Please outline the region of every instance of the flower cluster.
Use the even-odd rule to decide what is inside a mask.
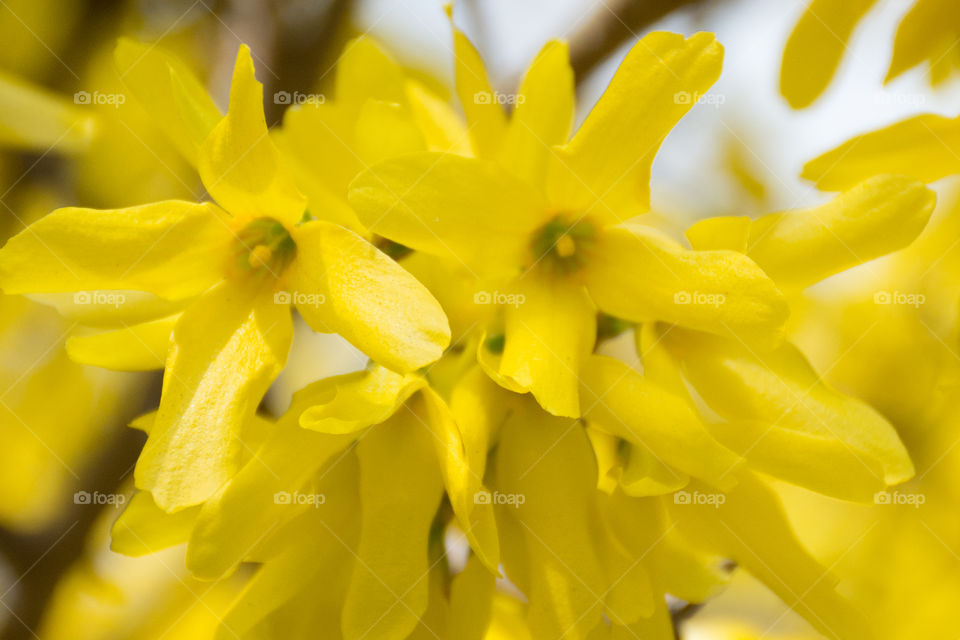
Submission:
[[[711,217],[673,234],[650,214],[650,169],[662,141],[695,103],[675,96],[704,96],[720,75],[724,50],[712,34],[649,33],[630,49],[598,102],[575,129],[574,85],[567,44],[552,40],[536,55],[510,102],[496,98],[479,55],[464,34],[454,29],[455,105],[406,71],[368,35],[345,45],[330,99],[290,101],[281,125],[269,130],[251,52],[240,46],[224,115],[187,65],[160,47],[122,39],[113,55],[125,87],[201,182],[210,200],[166,199],[116,209],[60,208],[27,225],[0,249],[0,289],[55,304],[81,323],[64,347],[74,361],[117,371],[164,371],[160,405],[131,425],[148,435],[134,472],[136,491],[111,529],[112,550],[131,556],[157,555],[183,544],[190,579],[243,582],[216,632],[222,638],[674,638],[670,602],[704,603],[729,581],[733,565],[744,568],[828,638],[869,638],[871,624],[836,587],[837,577],[798,540],[771,482],[784,481],[839,500],[866,503],[915,474],[910,457],[891,423],[870,404],[827,383],[792,338],[788,324],[806,310],[803,291],[826,278],[905,248],[924,232],[937,198],[924,183],[960,171],[955,157],[927,153],[920,127],[956,137],[956,122],[929,115],[865,136],[808,164],[805,175],[840,193],[821,206],[750,217]],[[364,370],[318,380],[299,390],[280,417],[261,410],[265,395],[284,368],[294,342],[294,312],[315,332],[338,334],[371,360]]]

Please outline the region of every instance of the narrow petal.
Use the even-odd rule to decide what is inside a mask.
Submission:
[[[232,237],[224,212],[211,203],[200,204],[181,201],[168,201],[123,209],[103,210],[72,208],[59,209],[42,218],[9,240],[0,252],[0,287],[8,294],[109,290],[131,290],[146,291],[168,299],[180,299],[199,294],[221,279],[225,251]]]
[[[355,126],[354,138],[356,153],[361,163],[366,167],[398,156],[426,151],[426,142],[411,112],[395,103],[372,100],[367,100],[360,109]]]
[[[300,417],[300,425],[305,428],[325,433],[336,434],[352,433],[380,423],[392,415],[415,393],[428,384],[423,377],[415,374],[400,374],[378,365],[370,370],[338,376],[329,380],[334,387],[328,399],[305,410]]]
[[[256,80],[249,48],[243,44],[238,52],[230,94],[230,102],[227,114],[214,128],[201,147],[198,166],[203,185],[218,203],[236,216],[273,217],[292,227],[301,219],[307,200],[298,190],[268,132],[263,109],[263,85]]]
[[[955,68],[957,57],[955,46],[958,33],[957,20],[960,16],[956,4],[947,0],[917,0],[898,26],[890,65],[884,83],[889,82],[926,60],[930,63],[930,83],[935,86],[946,79]]]
[[[71,336],[66,343],[66,350],[71,359],[80,363],[122,371],[145,371],[163,369],[172,333],[179,316],[175,315],[157,320],[134,325],[120,329],[92,334]]]
[[[203,502],[236,473],[245,444],[244,427],[254,416],[257,407],[267,389],[284,365],[292,338],[292,323],[288,306],[275,304],[272,293],[252,290],[244,284],[228,281],[199,300],[183,313],[174,330],[156,423],[137,463],[135,474],[137,488],[151,492],[158,505],[168,513]]]
[[[409,108],[428,145],[429,150],[458,154],[464,156],[472,155],[468,130],[460,114],[446,101],[416,81],[408,80],[406,84],[406,94]]]
[[[788,39],[783,55],[780,73],[780,92],[794,109],[806,108],[824,91],[836,72],[854,28],[877,0],[812,0]]]
[[[555,415],[579,418],[578,377],[581,364],[591,351],[596,339],[596,313],[592,302],[583,287],[573,282],[532,271],[522,278],[516,286],[518,303],[506,306],[506,340],[500,365],[500,374],[509,377],[523,389],[531,392],[543,408]]]
[[[468,456],[463,435],[450,409],[433,389],[427,387],[421,397],[425,409],[427,422],[433,432],[435,447],[447,495],[459,523],[471,547],[492,575],[499,575],[499,547],[497,531],[492,504],[475,500],[478,493],[486,491],[482,484],[483,468],[474,468],[470,463],[472,458]]]
[[[61,98],[4,73],[0,73],[0,144],[6,149],[45,153],[51,150],[61,153],[75,153],[86,149],[96,130],[96,121],[93,115]]]
[[[598,236],[595,249],[586,268],[587,287],[598,307],[609,314],[637,322],[658,320],[720,334],[736,335],[747,341],[774,343],[778,340],[789,311],[785,300],[770,278],[750,258],[732,251],[688,251],[670,239],[640,225],[625,225],[606,229]]]
[[[516,521],[516,532],[506,529],[504,538],[514,532],[523,539],[524,551],[520,557],[504,556],[506,574],[524,590],[530,604],[528,620],[534,638],[585,638],[601,619],[604,595],[608,588],[605,572],[596,549],[596,466],[589,442],[581,426],[545,413],[532,402],[526,401],[504,426],[497,453],[496,486],[507,502],[498,506],[498,527],[503,511]],[[515,572],[528,579],[516,581]]]
[[[649,177],[653,159],[666,135],[720,76],[724,50],[711,33],[698,33],[685,40],[681,34],[654,32],[643,37],[628,53],[603,95],[562,153],[561,171],[553,178],[552,191],[567,194],[564,198],[553,194],[550,201],[574,203],[582,210],[589,210],[612,221],[621,221],[649,209]]]
[[[847,189],[878,174],[903,174],[926,184],[960,172],[960,160],[955,150],[960,148],[960,118],[947,118],[939,115],[925,114],[907,119],[881,129],[854,137],[836,148],[808,162],[803,169],[802,176],[816,183],[818,188],[829,191]]]
[[[336,466],[344,449],[353,441],[354,437],[319,434],[299,427],[299,418],[303,411],[330,396],[334,391],[334,384],[328,378],[312,384],[295,393],[290,407],[274,426],[267,438],[241,470],[210,499],[202,507],[188,546],[186,563],[191,572],[199,578],[211,580],[230,574],[246,557],[284,518],[290,506],[277,498],[278,493],[294,491],[303,486],[316,471],[328,463]]]
[[[487,570],[477,556],[473,555],[468,559],[465,569],[453,578],[450,588],[450,609],[448,637],[460,640],[483,640],[490,637],[486,635],[492,611],[493,597],[496,592],[494,575]]]
[[[770,353],[758,354],[733,341],[674,329],[666,338],[669,349],[682,361],[687,377],[707,404],[724,418],[736,423],[755,422],[780,429],[769,434],[763,431],[756,435],[771,439],[753,454],[770,453],[776,443],[786,444],[794,431],[798,434],[790,448],[774,451],[778,460],[795,456],[795,464],[782,467],[793,482],[799,479],[791,468],[806,462],[812,453],[826,454],[832,451],[835,464],[843,463],[847,466],[815,481],[815,490],[849,498],[855,487],[860,489],[858,499],[870,499],[861,489],[874,485],[874,490],[909,479],[913,474],[912,463],[894,428],[877,412],[861,401],[836,391],[820,378],[800,351],[787,342]],[[747,433],[726,434],[732,447],[743,450],[751,444],[761,445],[762,440],[747,441]],[[845,447],[848,455],[843,455],[838,447],[831,445],[830,440]],[[851,485],[853,475],[862,479]],[[777,467],[772,461],[766,467]],[[878,466],[882,472],[876,476]]]
[[[293,293],[298,311],[315,331],[338,333],[378,363],[396,371],[415,370],[437,360],[450,342],[450,330],[442,309],[427,289],[395,262],[358,235],[338,225],[321,221],[314,221],[295,228],[293,236],[298,248],[297,258],[290,268],[287,284]]]
[[[834,274],[905,247],[911,243],[926,226],[936,202],[936,194],[922,184],[901,176],[876,176],[847,191],[829,203],[810,209],[769,214],[753,221],[750,226],[750,236],[746,253],[781,287],[795,289],[804,288]]]
[[[477,270],[511,269],[523,262],[527,255],[528,236],[543,221],[544,204],[532,188],[509,175],[495,163],[439,153],[423,153],[385,162],[361,173],[351,185],[350,200],[362,222],[372,231],[411,248],[455,260]]]
[[[591,356],[584,365],[581,374],[584,417],[595,426],[607,430],[659,458],[667,465],[721,487],[731,487],[736,483],[734,475],[741,458],[716,441],[685,401],[647,380],[620,361],[604,356]]]
[[[335,86],[335,100],[349,109],[358,109],[370,99],[394,103],[403,103],[405,98],[403,70],[379,44],[370,36],[364,35],[353,39],[347,43],[337,62]]]
[[[363,167],[353,145],[357,114],[343,105],[328,101],[322,103],[312,102],[291,106],[284,113],[282,128],[271,130],[272,137],[289,161],[289,166],[308,199],[308,209],[314,217],[343,225],[359,233],[363,233],[363,227],[346,201],[349,183]]]
[[[428,543],[430,530],[443,490],[441,475],[435,463],[431,435],[411,412],[402,411],[387,422],[374,428],[358,442],[356,450],[360,463],[360,500],[361,536],[356,553],[358,557],[342,616],[342,627],[345,640],[373,637],[394,640],[405,638],[416,626],[428,603]]]
[[[167,514],[155,504],[150,493],[141,491],[134,495],[112,527],[110,548],[114,552],[137,557],[157,552],[184,543],[188,540],[200,507],[189,508],[174,514]]]
[[[457,95],[466,117],[470,137],[476,157],[489,159],[496,157],[506,133],[506,118],[503,108],[496,99],[496,94],[490,85],[482,59],[467,37],[454,26],[453,33],[455,81]]]
[[[871,638],[868,623],[849,601],[835,591],[837,579],[808,553],[796,537],[781,504],[775,493],[750,474],[743,474],[735,490],[725,493],[722,504],[695,504],[665,500],[679,529],[687,539],[706,550],[718,553],[733,560],[762,582],[819,631],[829,638]],[[703,492],[707,489],[694,489]]]
[[[538,54],[525,75],[516,98],[517,103],[510,120],[505,139],[499,154],[501,163],[527,182],[539,186],[544,185],[548,157],[555,152],[553,146],[565,144],[570,133],[574,114],[574,80],[569,61],[569,49],[566,42],[553,40],[547,43]]]
[[[200,149],[207,137],[222,117],[212,99],[202,84],[178,58],[155,44],[140,43],[127,38],[121,38],[113,54],[120,78],[139,103],[150,115],[188,162],[197,167]]]

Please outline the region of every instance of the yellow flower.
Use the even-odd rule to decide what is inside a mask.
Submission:
[[[246,459],[245,464],[207,503],[175,514],[163,514],[146,491],[137,494],[113,528],[113,549],[137,556],[187,542],[186,566],[198,577],[215,580],[232,572],[241,562],[253,560],[264,563],[223,623],[240,636],[269,616],[285,628],[296,624],[297,617],[322,606],[332,620],[341,618],[345,637],[403,638],[429,616],[428,605],[435,597],[426,579],[429,568],[439,562],[438,534],[454,516],[481,564],[460,580],[481,583],[471,588],[491,596],[499,559],[498,541],[492,504],[474,499],[487,490],[481,485],[489,442],[484,430],[461,428],[453,412],[475,422],[483,412],[469,397],[451,401],[468,406],[448,406],[419,374],[399,374],[378,366],[370,370],[321,380],[295,394],[291,407],[275,424],[250,425],[265,439]],[[151,431],[156,427],[147,418],[137,423]],[[472,599],[459,605],[469,611],[475,604]],[[445,494],[449,508],[440,507]]]
[[[802,109],[813,103],[829,85],[844,55],[849,39],[857,25],[876,3],[876,0],[811,0],[793,31],[784,50],[780,75],[780,91],[794,109]],[[955,46],[960,33],[957,23],[960,18],[960,6],[951,0],[917,0],[898,26],[891,62],[884,82],[888,82],[924,62],[928,63],[931,86],[942,84],[960,65],[960,53]]]
[[[421,153],[383,162],[360,174],[352,184],[350,199],[362,223],[373,232],[413,249],[448,259],[501,286],[503,293],[476,291],[477,303],[504,303],[505,339],[492,346],[502,353],[492,372],[509,389],[532,392],[542,406],[555,415],[579,416],[577,372],[595,344],[596,310],[634,321],[657,319],[758,342],[775,343],[788,311],[774,283],[748,258],[733,251],[690,251],[647,226],[623,221],[647,210],[649,170],[657,147],[694,101],[680,98],[704,92],[719,75],[723,50],[711,35],[702,33],[686,39],[677,34],[653,33],[641,40],[627,56],[603,96],[576,134],[568,140],[573,113],[572,77],[565,44],[551,41],[534,60],[515,98],[516,110],[507,123],[496,95],[486,83],[479,57],[462,35],[456,33],[457,90],[465,109],[477,159],[441,153]],[[723,300],[723,304],[686,304],[689,297]]]
[[[334,220],[361,234],[366,232],[347,202],[348,184],[363,168],[380,161],[408,153],[431,150],[470,154],[466,127],[449,105],[420,83],[406,76],[404,70],[370,36],[362,36],[348,42],[338,60],[333,99],[321,94],[279,94],[292,105],[285,112],[282,126],[273,136],[289,160],[291,167],[307,197],[310,211],[323,211]]]
[[[122,66],[132,47],[141,51],[146,63],[127,75],[132,91],[159,115],[184,155],[196,157],[200,177],[217,204],[168,201],[117,210],[58,209],[10,240],[0,253],[0,284],[8,294],[130,290],[145,292],[172,303],[181,316],[156,330],[144,325],[125,326],[97,343],[109,362],[110,351],[152,335],[157,340],[143,351],[165,357],[166,376],[156,424],[135,469],[138,488],[149,490],[160,507],[170,512],[200,503],[234,475],[244,446],[243,425],[252,417],[263,394],[284,365],[292,336],[291,302],[314,329],[341,334],[377,361],[396,370],[413,370],[438,359],[450,337],[444,313],[422,285],[358,235],[334,223],[304,217],[304,202],[268,134],[262,108],[262,85],[256,81],[248,48],[241,46],[233,76],[228,114],[221,119],[200,84],[158,50],[122,42],[117,53]],[[90,353],[92,349],[75,348],[73,353]]]

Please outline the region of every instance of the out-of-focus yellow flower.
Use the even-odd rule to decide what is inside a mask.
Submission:
[[[572,77],[565,44],[551,41],[534,60],[516,96],[517,108],[507,123],[497,96],[486,83],[480,59],[461,33],[456,33],[457,90],[464,105],[477,159],[441,153],[422,153],[383,162],[360,174],[352,185],[350,199],[361,221],[372,231],[404,245],[465,266],[507,293],[476,292],[475,302],[501,304],[505,312],[505,341],[493,374],[511,389],[531,392],[551,414],[579,416],[577,373],[594,344],[597,309],[635,322],[653,318],[757,341],[774,341],[788,311],[781,295],[754,262],[732,251],[691,252],[651,228],[623,221],[647,210],[649,169],[658,145],[691,104],[676,96],[704,92],[719,75],[723,51],[712,35],[701,33],[688,39],[667,32],[648,35],[630,51],[604,95],[575,135],[568,141],[573,112]],[[677,297],[685,292],[727,296],[725,305],[677,304]]]
[[[248,48],[241,47],[234,74],[229,112],[223,119],[197,81],[156,49],[122,42],[117,53],[122,68],[133,46],[145,62],[125,72],[132,91],[162,117],[184,155],[195,157],[206,189],[230,214],[212,203],[169,201],[118,210],[60,209],[48,215],[8,242],[0,254],[1,285],[7,293],[93,292],[79,295],[122,296],[117,290],[143,291],[176,303],[183,312],[173,325],[163,393],[155,427],[137,464],[137,486],[150,491],[162,509],[177,510],[202,502],[235,473],[244,440],[241,430],[286,359],[291,339],[290,304],[295,305],[313,328],[342,334],[379,362],[399,370],[415,369],[438,358],[450,337],[442,311],[423,286],[358,235],[332,222],[303,219],[304,201],[270,139],[263,116],[262,87],[256,80]],[[99,338],[102,356],[92,363],[112,365],[114,350],[152,336],[157,342],[147,345],[153,362],[167,352],[167,326],[155,331],[136,324]],[[153,102],[158,83],[170,89]],[[77,348],[74,353],[96,355],[97,350]]]
[[[814,102],[828,86],[840,64],[850,38],[857,25],[875,4],[877,0],[813,0],[808,3],[802,16],[793,30],[784,50],[780,76],[780,90],[791,106],[797,109],[805,108]],[[960,66],[960,53],[955,46],[960,34],[960,6],[951,0],[917,0],[898,26],[892,56],[885,83],[924,62],[928,62],[930,83],[935,86],[947,80]]]
[[[68,570],[57,584],[37,634],[46,639],[117,640],[193,640],[213,637],[230,603],[242,586],[244,579],[241,575],[214,585],[191,578],[184,568],[182,549],[172,549],[142,558],[123,557],[107,549],[107,533],[110,521],[116,517],[116,509],[107,509],[100,517],[89,538],[84,557]]]
[[[291,105],[284,114],[283,126],[273,134],[281,149],[287,153],[299,185],[307,195],[309,211],[318,211],[358,233],[364,233],[365,229],[347,203],[348,183],[363,169],[380,161],[408,153],[430,150],[469,154],[470,150],[466,127],[447,102],[438,97],[421,83],[406,76],[404,70],[370,36],[362,36],[347,43],[337,65],[333,99],[321,94],[280,93],[274,98]]]

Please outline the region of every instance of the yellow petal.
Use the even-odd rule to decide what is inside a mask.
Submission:
[[[528,618],[532,634],[536,638],[584,638],[601,619],[603,596],[608,587],[604,569],[595,549],[595,503],[597,470],[588,440],[581,426],[545,413],[530,401],[524,403],[504,427],[497,453],[496,488],[505,496],[497,512],[499,526],[501,512],[509,512],[518,522],[517,530],[524,539],[525,551],[520,558],[504,555],[505,572],[513,580],[515,571],[529,575],[529,585],[518,582],[530,602]]]
[[[236,216],[273,217],[291,227],[299,221],[305,208],[306,200],[297,188],[279,152],[268,134],[263,107],[263,85],[256,80],[249,48],[243,44],[238,52],[230,93],[230,102],[227,114],[214,128],[201,147],[198,164],[201,178],[206,189],[219,204]]]
[[[684,487],[689,481],[689,476],[671,468],[661,459],[644,447],[625,443],[623,446],[625,459],[620,478],[620,485],[625,494],[632,497],[640,497],[661,495],[674,492]]]
[[[117,210],[99,210],[75,208],[57,209],[9,240],[0,252],[0,287],[9,294],[112,290],[132,290],[147,291],[168,299],[180,299],[199,294],[221,279],[224,253],[232,237],[223,211],[211,203],[202,204],[179,201],[168,201]],[[96,301],[94,295],[88,294],[79,298],[80,303]]]
[[[720,216],[702,219],[686,230],[685,235],[694,250],[719,250],[726,249],[745,253],[747,249],[751,224],[751,219],[747,216]]]
[[[94,116],[61,98],[4,73],[0,73],[0,146],[6,149],[45,153],[51,150],[60,153],[73,153],[86,149],[96,130],[96,122]]]
[[[70,358],[77,362],[122,371],[145,371],[163,368],[166,358],[171,336],[179,315],[174,315],[157,320],[134,325],[115,330],[85,335],[74,335],[68,339],[65,346]]]
[[[649,206],[649,175],[654,156],[667,134],[719,77],[724,50],[711,33],[698,33],[685,40],[681,34],[654,32],[643,37],[629,52],[598,102],[569,143],[562,149],[562,161],[553,167],[561,170],[552,179],[551,202],[564,202],[612,221],[621,221],[647,210]]]
[[[867,622],[849,601],[835,591],[836,578],[807,552],[797,539],[776,494],[749,474],[742,474],[736,489],[723,494],[723,504],[716,503],[666,500],[678,528],[688,540],[707,550],[721,554],[734,560],[762,582],[819,631],[829,638],[871,638]],[[693,491],[707,491],[702,488]]]
[[[569,49],[566,42],[553,40],[547,43],[540,51],[528,70],[516,98],[517,103],[509,123],[506,136],[499,154],[501,163],[529,183],[539,186],[544,184],[548,157],[555,152],[552,146],[564,144],[569,136],[574,114],[574,88],[573,73],[569,61]]]
[[[335,100],[352,110],[360,109],[369,99],[402,104],[405,98],[403,69],[386,53],[372,37],[364,35],[353,39],[347,43],[337,62],[335,86]]]
[[[606,313],[637,322],[658,320],[720,334],[734,334],[749,342],[776,343],[789,310],[785,300],[769,277],[751,259],[732,251],[690,251],[648,227],[637,225],[624,225],[605,229],[599,236],[586,268],[587,287],[598,307]]]
[[[831,81],[845,51],[849,39],[855,27],[877,0],[812,0],[792,32],[784,50],[780,73],[780,92],[794,109],[806,108],[820,95]]]
[[[878,460],[864,456],[851,446],[837,437],[808,433],[764,422],[735,421],[711,425],[711,432],[723,443],[746,458],[752,468],[820,493],[847,500],[869,502],[873,500],[876,493],[886,488],[884,469]]]
[[[440,151],[466,156],[472,155],[468,131],[462,118],[447,101],[443,100],[420,83],[409,79],[406,84],[406,96],[411,113],[431,151]]]
[[[303,411],[330,396],[334,390],[331,380],[320,380],[295,393],[290,407],[275,425],[264,442],[240,471],[209,500],[202,507],[187,549],[186,563],[191,572],[203,579],[216,579],[231,573],[264,537],[268,535],[282,521],[290,506],[280,498],[302,487],[312,475],[328,461],[335,465],[344,449],[354,437],[319,434],[299,427],[299,418]]]
[[[721,487],[732,487],[736,482],[733,475],[741,459],[715,440],[686,402],[646,379],[618,360],[603,356],[591,356],[585,363],[581,372],[584,417],[591,423],[618,436],[658,457],[667,465]]]
[[[467,37],[460,31],[454,27],[453,31],[455,82],[457,95],[466,117],[471,142],[476,156],[480,158],[494,158],[499,150],[506,132],[506,117],[502,107],[496,99],[497,95],[490,85],[482,59]]]
[[[847,191],[829,203],[810,209],[768,214],[752,222],[747,253],[779,286],[786,288],[803,288],[834,274],[905,247],[913,241],[925,227],[936,203],[936,194],[922,184],[901,176],[876,176]]]
[[[957,19],[960,15],[955,3],[945,0],[917,0],[898,26],[891,62],[884,82],[887,83],[926,60],[930,63],[930,83],[935,86],[947,78],[957,65],[957,54],[954,47],[957,36]]]
[[[473,555],[468,560],[464,569],[453,578],[450,588],[450,611],[448,637],[460,640],[483,640],[488,637],[486,632],[490,619],[495,591],[495,578],[483,565],[477,556]]]
[[[334,387],[329,398],[325,398],[322,404],[313,405],[300,415],[300,425],[305,428],[325,433],[338,434],[351,433],[381,423],[392,415],[417,391],[423,388],[427,383],[423,377],[415,374],[399,374],[378,365],[370,370],[338,376],[329,380]]]
[[[308,324],[316,331],[338,333],[378,363],[397,371],[415,370],[437,360],[450,341],[450,330],[442,309],[427,289],[395,262],[358,235],[342,227],[322,221],[313,221],[296,228],[292,234],[298,248],[297,258],[290,268],[287,284],[295,297],[293,301]]]
[[[852,487],[846,484],[851,475],[863,477],[856,487],[861,488],[871,482],[893,484],[905,481],[913,475],[913,465],[895,430],[881,415],[861,401],[838,392],[821,380],[800,351],[788,343],[768,353],[758,354],[732,341],[675,329],[666,338],[669,348],[682,361],[687,377],[710,407],[722,416],[733,422],[758,422],[781,429],[770,434],[771,441],[754,454],[765,452],[777,442],[787,443],[794,431],[798,434],[793,446],[779,452],[781,459],[796,456],[796,468],[817,450],[823,455],[830,451],[836,454],[833,459],[837,464],[844,462],[848,467],[815,481],[817,490],[848,497]],[[836,441],[847,449],[849,456],[840,456],[838,448],[817,439]],[[746,446],[743,433],[729,439],[734,448]],[[791,467],[783,466],[785,473],[791,472]],[[883,474],[875,475],[877,465]]]
[[[926,184],[960,172],[960,160],[955,151],[960,145],[960,118],[947,118],[939,115],[925,114],[907,119],[881,129],[854,137],[836,148],[808,162],[803,168],[802,177],[817,183],[819,189],[834,191],[845,189],[878,174],[903,174]]]
[[[592,350],[596,339],[596,313],[592,303],[582,286],[574,282],[531,271],[516,284],[517,304],[506,306],[506,340],[500,365],[500,374],[509,377],[523,389],[531,392],[543,408],[556,416],[579,417],[578,374],[582,362]]]
[[[423,153],[389,161],[362,172],[351,185],[350,200],[362,222],[372,231],[410,248],[451,259],[477,270],[505,270],[514,268],[527,257],[529,235],[544,219],[544,205],[533,189],[508,174],[495,163],[439,153]]]
[[[367,166],[402,155],[426,151],[426,142],[411,113],[397,104],[373,100],[369,100],[361,106],[356,122],[354,139],[357,156],[363,165]]]
[[[364,228],[346,201],[348,188],[351,181],[363,167],[353,146],[356,120],[356,113],[339,104],[327,101],[322,103],[312,102],[291,106],[285,111],[282,128],[271,130],[271,136],[289,161],[289,168],[308,199],[308,210],[314,217],[340,224],[362,234]]]
[[[358,557],[342,616],[342,627],[345,640],[357,640],[368,637],[399,640],[406,637],[416,626],[428,603],[428,542],[430,530],[443,490],[442,479],[434,461],[432,437],[414,415],[403,410],[386,422],[374,428],[358,442],[356,449],[360,463],[361,493],[360,499],[361,535],[356,553]]]
[[[245,444],[245,424],[252,419],[265,392],[284,365],[292,338],[292,323],[288,306],[275,304],[272,292],[252,290],[243,283],[228,281],[204,296],[183,313],[174,330],[156,423],[137,463],[135,477],[138,488],[151,492],[158,506],[169,513],[203,502],[236,473]]]
[[[302,507],[298,515],[288,519],[286,512],[299,511],[297,506],[286,504],[272,514],[275,518],[269,530],[257,534],[267,540],[260,546],[268,548],[263,556],[257,557],[261,564],[223,620],[216,640],[256,637],[256,627],[269,628],[275,633],[297,635],[299,630],[307,627],[310,617],[315,615],[334,628],[339,627],[337,620],[354,562],[350,549],[355,545],[359,528],[355,510],[358,499],[358,466],[354,455],[347,454],[322,467],[311,480],[314,484],[307,495],[323,495],[323,505]]]
[[[174,514],[168,514],[155,505],[150,493],[141,491],[134,495],[112,527],[110,547],[112,551],[130,556],[142,556],[184,543],[188,540],[200,507],[189,508]]]
[[[425,388],[421,396],[426,412],[426,420],[433,433],[435,447],[447,494],[458,521],[471,547],[492,575],[499,575],[499,547],[496,524],[492,505],[488,502],[477,502],[476,495],[486,490],[482,485],[483,468],[475,468],[469,463],[477,457],[469,457],[465,449],[465,441],[451,411],[437,393],[432,388]]]
[[[121,80],[181,153],[192,165],[197,166],[200,149],[206,138],[221,119],[221,114],[201,83],[179,59],[155,44],[140,43],[127,38],[120,38],[114,53],[114,57]]]

